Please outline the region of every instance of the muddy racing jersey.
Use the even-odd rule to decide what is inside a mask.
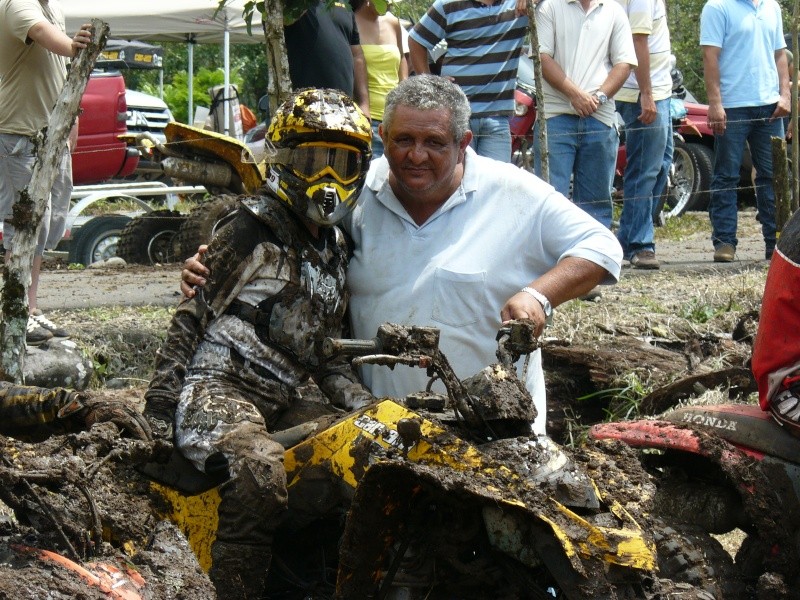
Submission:
[[[243,199],[243,206],[232,220],[219,231],[210,245],[206,259],[211,275],[205,287],[193,298],[182,303],[173,318],[166,343],[158,354],[155,374],[146,395],[149,406],[157,405],[163,414],[172,414],[187,373],[191,374],[239,381],[256,396],[265,396],[255,403],[267,419],[291,400],[293,390],[311,376],[336,403],[347,406],[349,401],[342,396],[346,388],[362,398],[368,395],[344,366],[339,369],[326,364],[321,357],[321,344],[326,336],[341,337],[341,325],[347,302],[344,280],[347,263],[347,248],[341,231],[334,227],[320,229],[320,238],[315,240],[284,203],[269,196]]]

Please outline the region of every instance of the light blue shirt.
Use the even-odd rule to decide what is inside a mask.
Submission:
[[[373,338],[381,322],[438,327],[441,331],[440,347],[460,379],[470,376],[496,361],[496,332],[501,325],[500,310],[507,300],[566,256],[585,258],[608,270],[607,284],[619,279],[622,250],[613,233],[532,174],[514,166],[477,155],[467,147],[464,177],[458,189],[423,225],[417,225],[396,198],[388,181],[389,166],[385,156],[373,161],[357,207],[342,223],[354,240],[354,254],[348,266],[347,280],[351,295],[349,307],[353,335],[359,338]],[[376,396],[401,397],[424,388],[428,380],[424,369],[367,365],[362,368],[363,381]],[[546,416],[544,379],[539,350],[532,355],[525,382],[539,411],[533,431],[544,434]]]
[[[723,107],[728,108],[769,105],[777,102],[780,98],[778,74],[774,55],[776,51],[786,47],[783,32],[780,7],[775,0],[760,0],[757,7],[749,0],[709,0],[701,12],[700,46],[713,46],[721,48],[719,60],[721,98]]]

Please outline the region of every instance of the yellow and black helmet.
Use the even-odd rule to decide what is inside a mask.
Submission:
[[[267,183],[270,189],[297,213],[320,225],[332,225],[340,221],[353,208],[362,189],[371,158],[371,126],[369,120],[351,98],[337,90],[308,88],[297,92],[276,111],[267,132],[269,171]]]

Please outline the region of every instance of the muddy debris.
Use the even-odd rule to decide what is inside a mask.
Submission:
[[[136,593],[144,600],[207,600],[215,597],[212,585],[200,567],[184,535],[170,523],[159,518],[165,508],[150,490],[150,482],[136,471],[135,465],[164,457],[172,447],[162,442],[146,442],[122,438],[114,424],[104,423],[78,433],[53,436],[39,443],[28,443],[0,435],[0,499],[14,514],[0,526],[0,598],[107,599],[112,588],[118,586]]]

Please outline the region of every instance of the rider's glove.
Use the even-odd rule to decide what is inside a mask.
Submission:
[[[132,407],[121,401],[90,397],[78,392],[70,392],[66,398],[66,402],[58,409],[57,418],[64,420],[76,419],[87,427],[100,422],[111,422],[134,438],[142,440],[152,440],[151,428],[142,414]]]

